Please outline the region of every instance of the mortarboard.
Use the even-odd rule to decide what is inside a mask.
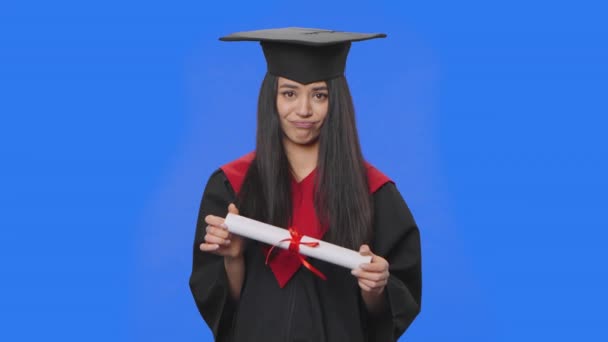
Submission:
[[[352,42],[387,37],[382,33],[358,33],[306,28],[289,27],[291,28],[269,29],[234,33],[220,38],[221,41],[260,41],[267,63],[268,72],[276,76],[281,76],[303,84],[330,79],[342,75],[345,69],[346,59]]]

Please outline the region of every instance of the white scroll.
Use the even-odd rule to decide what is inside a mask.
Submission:
[[[281,240],[291,239],[290,231],[281,228],[241,216],[229,213],[226,217],[225,223],[231,233],[272,245],[285,249],[289,248],[290,242]],[[302,236],[301,243],[318,242],[318,246],[313,247],[302,244],[298,247],[301,254],[318,259],[350,269],[358,268],[360,264],[371,262],[371,256],[363,256],[355,251],[307,236]]]

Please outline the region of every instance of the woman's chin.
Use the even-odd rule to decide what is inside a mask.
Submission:
[[[288,140],[294,145],[299,145],[297,146],[307,147],[316,145],[318,143],[318,139],[319,138],[315,137],[305,136],[307,137],[295,137]]]

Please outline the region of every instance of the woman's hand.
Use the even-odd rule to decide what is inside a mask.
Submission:
[[[366,256],[372,256],[371,262],[360,265],[360,267],[351,271],[351,273],[358,279],[358,284],[361,290],[362,297],[367,307],[370,312],[377,313],[384,309],[386,303],[383,296],[382,296],[390,275],[389,270],[389,263],[383,258],[372,253],[368,245],[361,245],[359,252],[360,254]]]
[[[242,287],[244,281],[245,267],[243,255],[244,249],[244,238],[229,233],[222,217],[209,215],[205,217],[205,221],[208,225],[206,228],[206,233],[204,238],[205,242],[199,245],[200,250],[204,252],[210,252],[224,257],[224,266],[225,268],[231,295],[234,300],[239,300]],[[239,214],[238,210],[234,204],[228,205],[228,212],[234,214]]]
[[[229,233],[224,223],[224,218],[212,215],[205,216],[205,221],[208,225],[206,228],[206,234],[204,238],[205,242],[200,245],[200,250],[204,252],[209,252],[232,259],[236,259],[242,257],[244,249],[244,239],[240,236]],[[238,210],[234,204],[230,204],[227,212],[238,215]]]

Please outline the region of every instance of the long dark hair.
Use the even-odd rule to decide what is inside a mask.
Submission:
[[[371,227],[373,213],[367,178],[366,169],[360,147],[356,126],[352,98],[345,78],[341,76],[327,81],[329,96],[329,110],[319,135],[319,152],[315,188],[315,210],[322,226],[328,228],[324,240],[349,248],[356,249],[371,239]],[[268,73],[262,83],[258,104],[256,154],[242,185],[237,202],[240,211],[243,215],[278,226],[285,227],[289,224],[292,212],[290,167],[283,145],[283,136],[276,106],[277,86],[277,78]]]

